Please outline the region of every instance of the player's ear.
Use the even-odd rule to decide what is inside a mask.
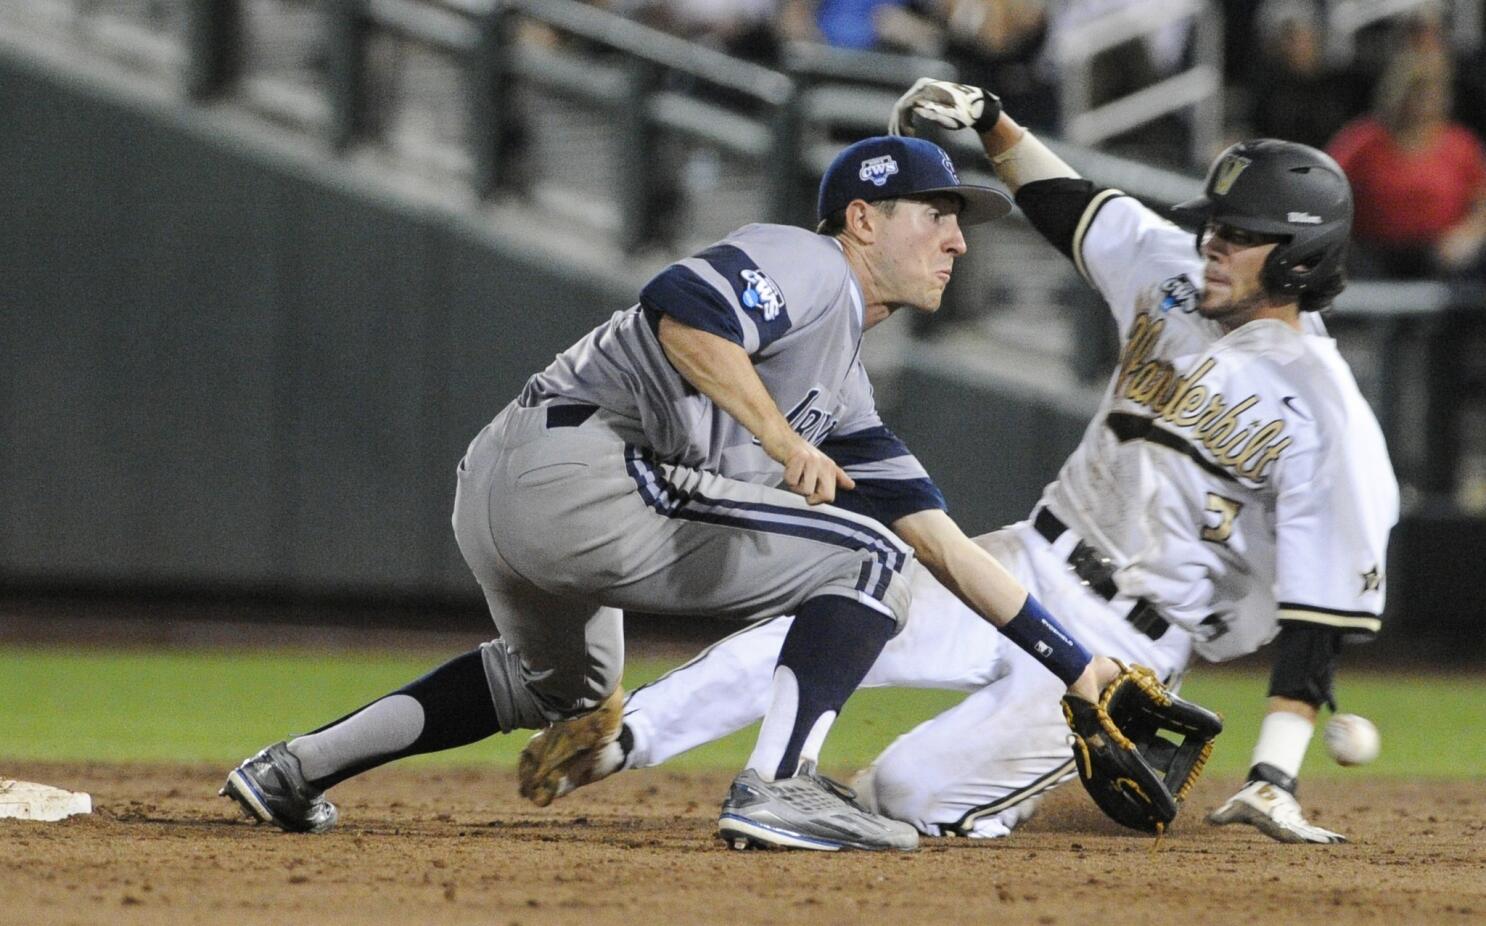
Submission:
[[[843,230],[850,236],[865,243],[875,240],[880,224],[880,214],[864,200],[857,199],[850,202],[844,210]]]

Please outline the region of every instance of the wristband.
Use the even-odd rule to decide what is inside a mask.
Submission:
[[[998,178],[1014,191],[1029,183],[1041,180],[1065,178],[1080,178],[1079,174],[1049,149],[1029,131],[1018,141],[1002,153],[990,158],[993,169]]]
[[[1082,674],[1092,659],[1092,655],[1080,644],[1029,594],[1018,615],[999,629],[1005,636],[1038,661],[1067,685],[1073,684]]]

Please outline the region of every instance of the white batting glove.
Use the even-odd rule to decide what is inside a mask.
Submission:
[[[1288,792],[1268,782],[1256,781],[1248,784],[1222,805],[1209,814],[1208,821],[1216,825],[1235,823],[1250,824],[1275,840],[1286,843],[1330,844],[1347,842],[1346,836],[1314,825],[1306,820],[1296,798]]]
[[[951,130],[974,128],[979,134],[990,130],[999,118],[1002,111],[1001,100],[994,94],[975,86],[925,78],[921,78],[896,102],[887,127],[890,135],[914,135],[914,117],[924,118]]]

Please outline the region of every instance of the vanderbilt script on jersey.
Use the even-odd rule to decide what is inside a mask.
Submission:
[[[1244,480],[1258,483],[1293,441],[1285,435],[1285,419],[1277,417],[1256,426],[1245,426],[1246,417],[1261,399],[1255,394],[1233,402],[1203,382],[1217,362],[1209,357],[1182,375],[1171,362],[1152,356],[1167,323],[1165,319],[1154,319],[1147,313],[1138,315],[1122,353],[1115,388],[1117,394],[1152,411],[1156,421],[1188,431],[1192,442],[1208,449],[1216,464]]]

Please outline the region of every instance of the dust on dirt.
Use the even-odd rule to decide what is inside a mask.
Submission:
[[[1059,789],[1030,824],[1006,840],[927,839],[918,853],[733,853],[714,837],[716,813],[730,776],[654,770],[626,773],[541,810],[518,799],[512,774],[503,770],[381,769],[336,788],[343,823],[329,835],[297,836],[247,822],[232,803],[215,795],[226,769],[201,767],[31,764],[5,765],[6,776],[89,791],[96,813],[60,823],[0,821],[9,877],[0,880],[0,923],[87,923],[522,924],[806,923],[1075,924],[1127,921],[1185,923],[1481,923],[1486,919],[1486,791],[1481,782],[1321,781],[1302,795],[1315,822],[1351,835],[1352,843],[1334,846],[1281,846],[1247,828],[1207,826],[1200,815],[1239,783],[1205,779],[1172,833],[1159,844],[1102,819],[1076,785]]]

